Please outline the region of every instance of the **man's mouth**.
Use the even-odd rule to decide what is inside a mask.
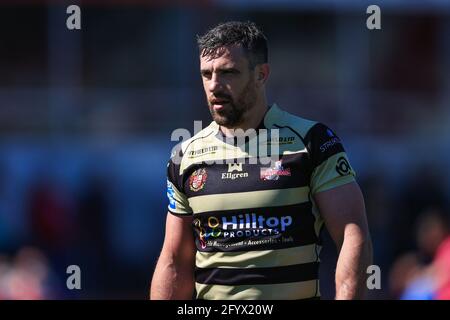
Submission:
[[[213,99],[212,101],[211,99],[211,104],[214,110],[218,111],[219,110],[223,109],[226,104],[229,104],[229,100],[225,99]]]

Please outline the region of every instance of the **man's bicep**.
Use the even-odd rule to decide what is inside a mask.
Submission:
[[[368,236],[368,229],[363,196],[361,190],[356,182],[352,182],[321,192],[315,193],[314,199],[321,215],[329,232],[336,244],[338,248],[342,245],[345,233],[359,232],[361,236]]]
[[[170,212],[167,212],[165,236],[163,248],[163,252],[185,259],[192,259],[195,255],[196,250],[195,246],[194,237],[192,229],[192,216],[190,215],[185,216],[179,215],[175,215]]]

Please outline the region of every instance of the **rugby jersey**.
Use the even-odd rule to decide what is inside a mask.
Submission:
[[[267,129],[278,129],[277,134],[266,134],[262,142],[262,133],[255,137],[269,148],[275,146],[276,154],[267,152],[272,158],[270,163],[258,153],[251,152],[249,139],[241,143],[225,141],[218,125],[214,122],[191,138],[183,142],[168,162],[167,183],[168,209],[171,214],[193,216],[192,226],[196,245],[195,286],[197,299],[303,299],[320,297],[318,273],[321,244],[319,236],[323,221],[313,198],[314,194],[354,181],[355,173],[350,165],[341,141],[332,130],[323,124],[298,117],[284,111],[275,104],[268,109],[260,126]]]

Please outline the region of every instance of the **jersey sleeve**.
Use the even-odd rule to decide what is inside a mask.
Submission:
[[[309,130],[305,138],[309,150],[311,154],[312,170],[310,184],[312,194],[327,190],[355,181],[356,174],[351,166],[345,151],[341,140],[332,130],[323,124],[317,123]]]
[[[171,158],[167,165],[167,195],[169,202],[168,207],[168,211],[173,214],[178,215],[192,215],[192,209],[190,208],[188,200],[186,196],[183,192],[182,181],[182,177],[179,173],[179,165],[175,164]]]

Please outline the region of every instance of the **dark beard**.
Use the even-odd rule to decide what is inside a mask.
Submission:
[[[243,122],[245,113],[250,110],[254,106],[256,94],[254,88],[253,81],[249,80],[248,84],[247,84],[242,92],[243,92],[236,102],[229,98],[229,104],[223,110],[217,111],[213,109],[212,105],[208,102],[210,112],[213,119],[216,123],[222,126],[234,128]]]

